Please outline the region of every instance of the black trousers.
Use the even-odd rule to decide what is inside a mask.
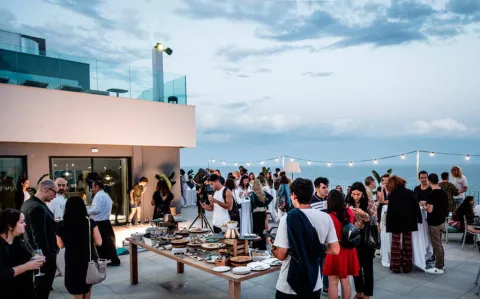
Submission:
[[[102,245],[97,247],[98,254],[100,258],[105,259],[111,260],[111,262],[115,264],[119,264],[120,262],[116,252],[116,240],[114,231],[112,226],[109,220],[100,221],[96,222],[102,239]]]
[[[253,233],[259,235],[262,239],[258,241],[254,241],[251,246],[256,249],[262,250],[266,250],[266,239],[263,233],[265,229],[266,212],[253,212],[252,214],[253,226]]]
[[[48,299],[55,276],[56,272],[56,256],[51,257],[47,257],[46,261],[41,270],[44,275],[42,276],[35,276],[34,287],[35,292],[36,296],[36,299]],[[38,271],[34,271],[35,274],[38,274]]]
[[[357,293],[364,293],[365,296],[373,296],[374,281],[373,270],[373,261],[375,252],[375,248],[368,248],[365,244],[361,244],[357,249],[357,253],[360,265],[359,275],[354,277],[355,289]]]
[[[288,299],[293,298],[312,299],[319,299],[321,295],[321,289],[319,290],[314,292],[310,294],[304,295],[306,294],[300,295],[296,295],[286,294],[281,292],[277,290],[276,293],[275,298],[278,299]]]

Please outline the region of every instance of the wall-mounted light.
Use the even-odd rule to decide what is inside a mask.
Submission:
[[[91,148],[91,152],[94,153],[98,153],[99,149],[98,151],[98,148]]]

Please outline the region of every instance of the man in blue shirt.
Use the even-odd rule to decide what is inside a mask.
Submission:
[[[109,266],[120,266],[120,261],[116,252],[116,240],[114,231],[110,221],[110,217],[112,206],[112,201],[109,195],[104,190],[104,185],[102,181],[95,181],[92,185],[92,189],[94,196],[91,207],[88,209],[89,217],[96,222],[103,241],[102,245],[97,248],[98,254],[100,258],[110,260]]]

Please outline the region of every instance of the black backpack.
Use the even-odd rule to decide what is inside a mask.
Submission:
[[[345,219],[343,223],[342,232],[342,237],[340,243],[343,248],[349,249],[358,247],[361,243],[362,237],[359,230],[357,229],[355,225],[351,223],[346,219]]]
[[[235,221],[239,222],[240,221],[240,217],[239,208],[237,203],[235,200],[235,198],[233,198],[232,209],[228,211],[231,221]],[[227,188],[225,187],[223,191],[222,197],[226,203],[226,194]]]

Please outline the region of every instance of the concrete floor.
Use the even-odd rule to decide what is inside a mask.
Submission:
[[[107,279],[101,284],[94,286],[92,298],[133,298],[137,299],[158,298],[166,299],[171,298],[228,298],[228,282],[224,279],[187,266],[184,274],[176,274],[176,262],[149,252],[141,252],[139,256],[139,284],[134,286],[130,285],[129,276],[129,255],[121,256],[122,266],[108,269]],[[389,269],[382,266],[379,257],[375,258],[374,267],[375,288],[373,298],[392,299],[400,298],[405,299],[451,299],[458,298],[467,299],[480,298],[475,295],[476,289],[474,282],[480,266],[479,252],[470,245],[466,245],[464,250],[461,250],[460,235],[449,235],[449,244],[444,244],[446,264],[445,274],[441,275],[428,274],[416,269],[408,274],[392,274]],[[269,299],[275,297],[275,287],[278,276],[276,272],[242,283],[242,298],[256,298]],[[54,290],[49,298],[71,298],[64,286],[64,278],[57,278],[54,283]],[[117,236],[117,243],[121,244],[122,239],[134,232],[141,231],[141,227],[128,228],[120,227],[116,228]],[[187,225],[196,217],[196,208],[186,208],[181,211],[190,221]],[[212,216],[207,214],[210,222]]]

